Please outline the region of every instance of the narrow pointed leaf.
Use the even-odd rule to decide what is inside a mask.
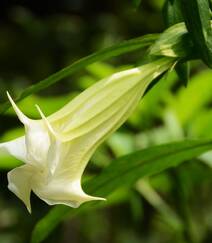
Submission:
[[[87,56],[83,58],[64,68],[45,79],[29,87],[22,92],[16,100],[15,98],[15,103],[34,93],[36,93],[58,82],[68,76],[94,62],[105,60],[110,58],[139,49],[146,47],[150,45],[158,38],[158,34],[149,34],[151,35],[146,35],[142,37],[135,38],[127,41],[124,41],[120,43],[104,49]],[[9,102],[5,102],[5,103],[0,105],[0,113],[2,113],[6,111],[10,106]]]
[[[196,50],[202,59],[208,66],[212,68],[212,33],[210,19],[211,21],[211,16],[210,9],[209,0],[181,0],[181,7],[183,14],[185,23]]]
[[[164,21],[166,26],[169,27],[172,25],[176,24],[180,22],[183,22],[183,17],[181,11],[180,5],[180,1],[178,0],[166,0],[165,5],[164,3],[163,11]]]
[[[203,153],[212,149],[212,140],[197,140],[195,141],[182,141],[153,147],[124,156],[112,162],[107,168],[103,170],[101,174],[88,181],[84,186],[90,193],[96,194],[105,197],[117,189],[124,186],[127,187],[131,186],[140,178],[153,175],[172,167],[176,166],[185,161],[189,160],[202,154]],[[59,223],[67,217],[73,216],[87,209],[91,209],[96,206],[101,205],[96,203],[91,203],[83,206],[78,209],[73,210],[64,206],[56,206],[42,219],[38,222],[34,229],[32,236],[31,243],[40,243],[50,234]],[[108,203],[104,203],[103,206]]]

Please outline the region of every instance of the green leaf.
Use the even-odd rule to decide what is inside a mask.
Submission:
[[[173,25],[178,23],[183,22],[183,17],[181,11],[180,5],[180,1],[178,0],[166,0],[166,1],[163,7],[163,14],[165,23],[167,27],[169,27]]]
[[[193,45],[191,41],[187,31],[184,23],[178,23],[165,30],[160,36],[159,38],[150,48],[149,54],[153,56],[166,56],[184,58],[188,59],[193,58],[194,53],[193,50]]]
[[[212,68],[212,34],[211,25],[210,21],[211,17],[209,2],[208,0],[181,0],[181,8],[184,18],[185,23],[191,38],[194,44],[196,52],[198,52],[199,55],[206,64],[211,68]]]
[[[149,34],[151,35],[147,35],[126,41],[124,41],[120,43],[104,49],[100,51],[87,56],[81,59],[55,73],[47,78],[29,87],[22,92],[15,100],[17,102],[32,94],[36,93],[58,82],[64,78],[85,67],[90,64],[95,62],[104,60],[126,53],[142,48],[146,47],[150,45],[158,38],[158,34]],[[0,113],[2,113],[6,111],[10,106],[9,102],[5,102],[4,104],[0,105]]]
[[[141,0],[132,0],[133,5],[136,9],[137,8],[140,6],[141,2]]]
[[[189,160],[202,154],[203,153],[212,149],[212,140],[197,140],[195,141],[183,141],[157,146],[133,153],[119,158],[114,161],[97,176],[87,181],[84,185],[86,192],[94,194],[99,196],[106,197],[114,191],[123,187],[130,187],[140,178],[153,175],[161,172],[169,168],[176,166],[185,161]],[[50,234],[59,223],[67,217],[73,216],[84,210],[91,209],[102,206],[107,206],[107,202],[100,203],[95,202],[93,203],[87,203],[78,209],[72,209],[62,205],[54,207],[45,217],[38,222],[34,229],[32,236],[31,243],[40,243]]]
[[[198,116],[196,116],[193,120],[193,121],[190,125],[189,129],[189,133],[196,137],[198,136],[206,138],[211,138],[212,136],[212,125],[211,127],[212,121],[212,110],[203,110],[199,112],[198,111]]]
[[[180,80],[184,85],[186,88],[189,80],[190,72],[190,66],[188,62],[184,62],[186,63],[178,63],[175,68],[175,69]]]
[[[142,179],[141,179],[137,181],[136,186],[137,191],[157,210],[167,225],[168,226],[172,227],[175,231],[175,232],[178,231],[178,232],[183,230],[183,226],[184,226],[182,221],[178,215],[175,212],[169,205],[160,195],[151,185],[148,180]]]
[[[194,120],[197,115],[198,117],[203,107],[209,106],[211,101],[212,87],[212,71],[210,70],[205,70],[192,77],[191,81],[189,85],[186,89],[183,87],[179,89],[176,95],[172,101],[171,101],[169,109],[173,111],[181,125],[185,127],[189,125]]]
[[[178,23],[183,22],[183,17],[181,11],[181,9],[180,0],[167,0],[164,5],[163,9],[163,13],[166,26],[168,27]],[[190,68],[189,70],[189,63],[185,62],[186,63],[181,63],[181,62],[176,65],[175,69],[179,78],[186,87],[189,79]]]

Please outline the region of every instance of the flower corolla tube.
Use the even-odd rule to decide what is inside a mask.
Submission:
[[[167,58],[162,58],[149,64],[116,73],[96,83],[77,96],[66,105],[58,111],[47,117],[42,112],[40,108],[36,106],[41,117],[39,120],[33,120],[24,115],[12,99],[8,93],[8,97],[19,119],[23,124],[25,128],[25,135],[14,140],[0,144],[0,150],[11,155],[24,162],[22,166],[15,168],[8,173],[8,188],[19,198],[23,201],[30,213],[31,211],[30,196],[31,190],[41,199],[50,205],[61,204],[76,207],[85,202],[92,200],[105,200],[102,198],[88,195],[83,190],[81,186],[81,178],[87,164],[96,149],[107,137],[121,126],[130,115],[138,103],[151,81],[170,68],[173,64],[173,59]]]

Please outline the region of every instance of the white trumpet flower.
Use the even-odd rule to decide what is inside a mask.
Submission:
[[[8,93],[8,97],[19,119],[25,125],[25,136],[19,138],[5,143],[0,144],[0,149],[23,161],[26,164],[14,169],[8,173],[8,188],[18,197],[24,202],[29,212],[31,212],[30,197],[31,190],[40,198],[50,205],[59,204],[64,204],[73,207],[77,207],[84,202],[92,200],[105,200],[101,198],[87,195],[81,188],[81,178],[84,170],[89,160],[96,149],[106,138],[125,122],[135,108],[146,89],[152,80],[171,67],[174,60],[166,57],[148,64],[139,67],[116,73],[98,82],[83,92],[57,112],[46,118],[37,105],[37,107],[42,119],[38,120],[33,120],[25,116],[16,105]]]

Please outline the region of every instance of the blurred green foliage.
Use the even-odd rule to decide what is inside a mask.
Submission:
[[[6,101],[5,91],[7,90],[16,95],[31,85],[84,56],[122,40],[150,33],[160,32],[164,27],[161,10],[164,1],[149,0],[137,1],[82,1],[66,0],[59,3],[54,2],[30,4],[25,1],[19,1],[2,4],[1,11],[0,34],[0,101]],[[102,206],[89,211],[84,211],[76,217],[66,219],[44,242],[49,243],[79,243],[83,242],[146,243],[212,243],[212,196],[210,192],[212,184],[212,154],[210,152],[179,166],[145,179],[138,180],[132,188],[120,188],[109,196],[107,208]],[[97,150],[86,171],[86,180],[90,180],[90,176],[97,174],[115,159],[126,154],[155,145],[175,141],[180,141],[186,138],[212,138],[212,113],[211,109],[212,99],[212,71],[207,69],[203,64],[197,61],[191,63],[191,78],[187,88],[180,86],[181,82],[174,71],[165,75],[144,98],[128,121]],[[107,62],[99,62],[91,65],[51,87],[37,94],[28,97],[19,104],[25,114],[35,119],[39,117],[34,105],[38,103],[47,116],[61,107],[81,91],[100,79],[112,73],[126,68],[139,62],[143,55],[143,51],[136,51],[113,59]],[[7,171],[21,163],[0,153],[0,166],[2,180],[0,194],[0,243],[28,243],[35,223],[48,212],[49,207],[36,197],[32,196],[33,214],[29,215],[20,201],[6,189],[7,183],[6,175]],[[19,136],[23,133],[23,128],[11,109],[6,114],[0,116],[0,142],[6,141]]]

